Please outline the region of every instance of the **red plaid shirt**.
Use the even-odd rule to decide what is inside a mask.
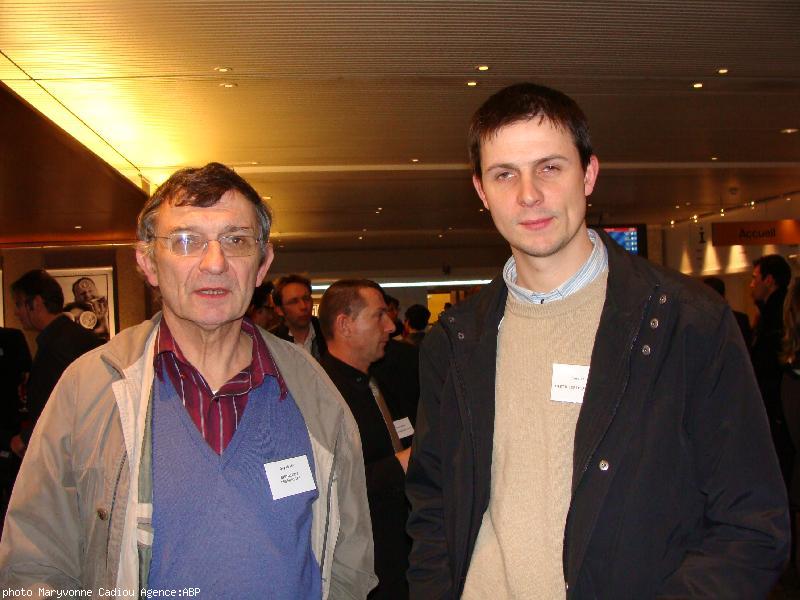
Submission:
[[[156,374],[163,384],[167,375],[192,420],[210,447],[220,455],[231,440],[242,418],[250,391],[260,386],[266,376],[277,377],[280,388],[282,400],[288,391],[262,337],[252,323],[245,318],[242,322],[242,331],[254,340],[251,364],[228,381],[214,394],[200,372],[186,360],[168,328],[166,321],[162,318],[156,342],[154,364]]]

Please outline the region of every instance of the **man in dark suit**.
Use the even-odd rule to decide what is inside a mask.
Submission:
[[[8,501],[20,464],[20,458],[10,449],[10,441],[19,431],[23,415],[19,387],[31,367],[31,357],[24,335],[21,330],[2,327],[0,331],[0,513],[4,516]]]
[[[13,451],[21,456],[24,452],[35,424],[56,384],[67,366],[84,353],[102,344],[103,340],[62,313],[64,302],[63,292],[57,281],[44,270],[38,269],[26,273],[11,285],[15,306],[15,314],[25,328],[39,332],[37,339],[37,351],[32,363],[26,392],[30,423],[17,435],[11,438],[10,444]]]
[[[402,376],[401,366],[408,363],[403,353],[393,351],[386,364],[370,369],[371,365],[384,356],[394,324],[388,314],[381,288],[370,280],[341,280],[330,286],[323,296],[320,306],[320,325],[329,350],[320,362],[344,398],[357,422],[362,443],[375,550],[375,570],[380,582],[368,598],[395,599],[408,599],[406,573],[411,542],[405,531],[408,509],[405,494],[405,472],[407,468],[413,431],[412,420],[418,393],[415,371]],[[400,385],[399,380],[409,382],[414,378],[412,385]]]

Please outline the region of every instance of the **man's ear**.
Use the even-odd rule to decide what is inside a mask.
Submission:
[[[259,267],[256,279],[256,287],[260,286],[262,283],[274,258],[274,250],[271,243],[267,243],[265,249],[265,255]]]
[[[47,312],[43,299],[40,295],[35,295],[34,297],[25,302],[29,304],[30,311],[36,313],[43,311]]]
[[[585,170],[584,183],[584,194],[587,198],[592,193],[599,173],[599,162],[596,156],[592,154]]]
[[[339,313],[334,320],[334,331],[335,337],[347,338],[350,337],[352,330],[352,325],[351,320],[345,313]]]
[[[154,287],[158,287],[157,269],[151,253],[144,249],[136,247],[136,260],[140,270],[144,275],[149,284]]]
[[[482,179],[477,174],[473,174],[472,181],[475,189],[485,208],[489,211],[489,207],[487,202],[485,193],[482,186]]]

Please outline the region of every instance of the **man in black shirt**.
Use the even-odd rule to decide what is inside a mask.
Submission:
[[[102,344],[102,340],[63,314],[64,299],[63,292],[57,281],[44,270],[39,269],[27,272],[11,285],[15,308],[15,314],[25,329],[38,331],[36,355],[33,360],[26,389],[27,405],[30,422],[11,441],[11,449],[20,456],[24,453],[34,426],[59,378],[68,365],[85,352]]]
[[[327,343],[328,353],[321,358],[321,364],[346,401],[357,423],[361,437],[375,549],[375,570],[380,582],[368,598],[408,599],[408,586],[405,576],[410,548],[410,540],[405,531],[408,509],[405,494],[405,476],[413,431],[410,408],[416,406],[416,381],[407,386],[396,385],[400,362],[392,360],[391,377],[387,376],[385,369],[370,369],[371,365],[383,357],[394,324],[389,316],[380,287],[370,280],[341,280],[330,286],[323,296],[319,312],[321,329]],[[408,375],[416,380],[416,372]]]

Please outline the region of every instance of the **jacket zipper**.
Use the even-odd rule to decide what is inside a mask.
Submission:
[[[336,459],[340,434],[338,432],[334,445],[332,462],[328,480],[328,486],[326,508],[326,519],[325,523],[323,545],[321,554],[320,573],[323,574],[324,572],[329,534],[330,521],[332,497],[332,488],[334,480]]]
[[[653,298],[653,293],[651,293],[644,305],[637,328],[633,337],[629,345],[629,362],[630,362],[632,354]],[[612,414],[612,420],[626,391],[630,376],[630,368],[625,368],[625,375],[622,383],[622,387],[616,399]],[[567,533],[569,525],[571,511],[568,511],[567,522],[565,528],[562,557],[563,556],[564,567],[567,567]],[[586,473],[594,455],[600,442],[598,442],[587,456],[586,461],[582,468],[581,474]],[[565,582],[568,595],[569,597],[569,583]]]

